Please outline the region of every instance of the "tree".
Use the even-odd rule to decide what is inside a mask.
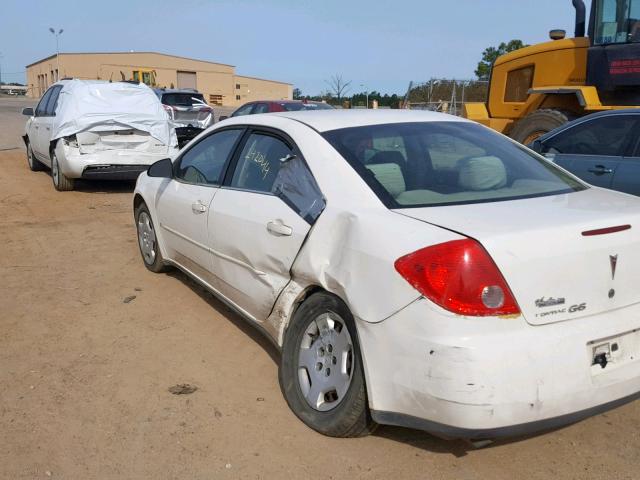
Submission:
[[[506,43],[502,42],[498,47],[489,47],[484,50],[482,54],[482,59],[478,64],[475,74],[479,80],[489,80],[491,69],[498,57],[504,54],[523,48],[527,46],[521,40],[515,39]]]
[[[303,97],[301,89],[297,88],[294,88],[292,93],[293,97],[293,99],[298,100],[302,98]]]
[[[325,81],[328,85],[332,94],[334,94],[337,99],[338,103],[340,103],[343,96],[348,92],[351,81],[345,81],[340,74],[333,75],[329,80]]]

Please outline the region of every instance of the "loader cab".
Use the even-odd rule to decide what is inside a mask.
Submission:
[[[143,83],[148,86],[152,87],[156,86],[156,79],[155,70],[147,69],[137,69],[132,71],[132,79],[134,82]]]
[[[588,52],[587,71],[587,84],[597,88],[603,105],[640,105],[640,94],[638,87],[640,83],[640,0],[593,0],[590,13],[589,34],[591,45]]]

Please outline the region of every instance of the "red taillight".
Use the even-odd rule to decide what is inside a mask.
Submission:
[[[448,242],[425,248],[399,258],[395,263],[396,270],[415,288],[427,298],[445,309],[458,314],[472,316],[490,316],[519,314],[520,310],[504,278],[489,254],[477,241],[470,239],[462,239]]]

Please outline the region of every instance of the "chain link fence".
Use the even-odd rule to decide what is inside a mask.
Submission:
[[[471,80],[451,79],[433,78],[426,82],[411,82],[403,103],[403,108],[421,110],[431,110],[458,115],[462,114],[463,105],[468,102],[486,102],[488,94],[489,82],[481,80]]]

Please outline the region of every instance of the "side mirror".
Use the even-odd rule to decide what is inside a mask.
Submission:
[[[173,164],[170,158],[166,158],[156,162],[151,165],[147,171],[147,175],[150,177],[165,178],[173,178]]]
[[[218,121],[222,121],[230,117],[227,117],[229,116],[223,115],[219,117],[218,120]]]
[[[23,108],[22,113],[23,115],[28,116],[34,116],[34,109],[31,107],[26,107],[28,108]]]

